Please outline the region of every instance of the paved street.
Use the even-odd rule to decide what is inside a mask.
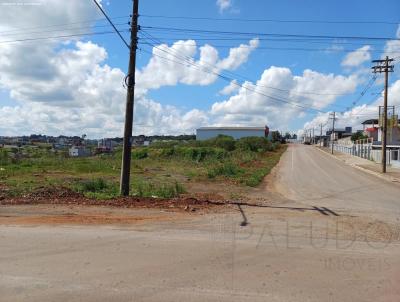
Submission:
[[[275,194],[279,201],[259,206],[242,206],[243,214],[238,210],[218,214],[196,215],[140,224],[95,226],[30,226],[4,225],[0,227],[1,250],[0,259],[0,289],[2,301],[290,301],[399,301],[400,263],[399,229],[400,187],[354,169],[310,146],[294,145],[289,147],[277,169],[274,187],[281,196]],[[8,215],[14,208],[1,209],[2,215]],[[245,216],[248,225],[240,226]]]
[[[290,199],[304,204],[330,207],[337,210],[351,211],[351,213],[368,213],[365,215],[372,215],[377,218],[391,219],[397,222],[400,217],[400,204],[399,200],[400,192],[400,184],[393,184],[353,168],[334,158],[329,154],[323,152],[311,146],[301,145],[292,145],[283,156],[277,179],[277,183],[278,191]]]

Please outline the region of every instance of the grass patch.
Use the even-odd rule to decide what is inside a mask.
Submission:
[[[148,181],[135,181],[132,186],[133,195],[140,197],[149,197],[170,198],[177,197],[181,194],[186,192],[185,188],[177,182],[173,183],[174,184],[168,183],[155,183]]]
[[[94,178],[96,179],[91,179],[79,180],[72,184],[72,189],[77,192],[81,193],[85,196],[90,198],[101,199],[110,199],[118,196],[119,194],[118,185],[113,182],[107,181],[101,178]]]
[[[210,140],[202,141],[184,141],[158,142],[150,146],[134,148],[132,152],[131,170],[133,175],[132,184],[132,194],[145,197],[155,196],[166,198],[176,197],[185,192],[186,183],[191,182],[233,182],[239,185],[250,186],[257,186],[279,160],[286,147],[282,145],[257,137],[235,140],[230,137],[222,136]],[[119,196],[119,186],[121,155],[121,149],[117,149],[113,154],[104,154],[83,158],[69,158],[66,152],[53,152],[46,146],[30,147],[17,148],[10,150],[0,149],[0,187],[4,186],[7,196],[20,196],[30,192],[40,187],[64,185],[90,198],[107,199]]]

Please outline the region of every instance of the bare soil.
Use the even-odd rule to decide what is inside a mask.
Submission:
[[[21,197],[9,198],[4,196],[0,201],[0,205],[36,205],[40,204],[63,205],[97,206],[99,206],[126,208],[150,208],[165,209],[177,211],[186,211],[191,212],[200,211],[204,211],[218,208],[228,206],[228,203],[220,200],[218,201],[214,201],[207,199],[200,199],[188,197],[165,199],[161,198],[125,197],[120,197],[107,200],[100,200],[88,198],[79,193],[73,191],[68,188],[62,187],[48,187],[44,188],[41,188]]]

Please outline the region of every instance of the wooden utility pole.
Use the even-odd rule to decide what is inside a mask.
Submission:
[[[331,146],[331,154],[335,153],[334,152],[334,148],[335,134],[335,126],[336,114],[337,113],[333,112],[332,123],[332,131],[331,135],[332,139]]]
[[[382,142],[382,173],[386,173],[386,164],[387,158],[386,160],[387,134],[387,114],[388,92],[388,73],[393,72],[394,66],[388,64],[394,60],[386,56],[386,58],[382,60],[373,60],[372,62],[377,64],[372,67],[374,73],[380,73],[385,72],[385,79],[384,98],[383,121],[382,129],[383,131],[381,140]]]
[[[132,142],[131,142],[133,123],[134,96],[135,88],[136,53],[138,38],[137,40],[137,35],[139,27],[138,25],[139,7],[139,0],[133,0],[133,13],[131,19],[131,31],[130,52],[128,74],[125,79],[125,83],[127,87],[125,122],[123,143],[123,147],[121,171],[120,192],[121,195],[125,196],[129,195],[130,183],[130,175],[131,153]]]

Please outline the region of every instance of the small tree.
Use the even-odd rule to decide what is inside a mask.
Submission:
[[[272,142],[281,142],[282,138],[282,137],[279,131],[272,131],[271,134],[271,138]]]
[[[361,139],[365,139],[369,137],[367,136],[361,132],[355,132],[357,133],[353,133],[351,137],[351,139],[353,142]]]

